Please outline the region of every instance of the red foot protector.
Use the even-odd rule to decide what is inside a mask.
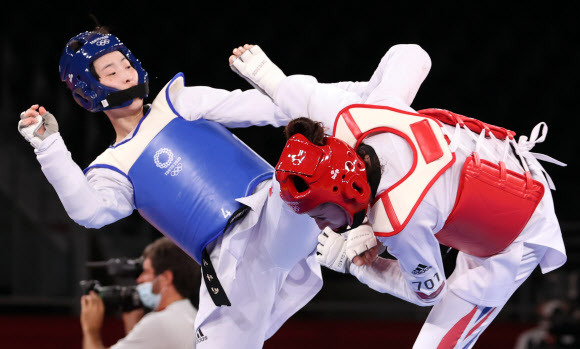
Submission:
[[[451,247],[468,254],[479,257],[486,257],[496,254],[504,249],[514,241],[524,228],[544,194],[543,184],[533,179],[528,171],[523,175],[507,169],[504,163],[495,164],[479,158],[478,154],[474,152],[465,162],[462,172],[455,205],[444,227],[435,235],[441,244]]]

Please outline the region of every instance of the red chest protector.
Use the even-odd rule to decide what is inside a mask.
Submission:
[[[501,161],[497,164],[480,159],[478,153],[474,152],[466,160],[461,173],[457,196],[454,207],[443,228],[435,235],[440,243],[477,257],[485,257],[497,254],[511,244],[522,231],[544,195],[544,187],[542,183],[532,179],[530,172],[526,171],[522,174],[506,169],[506,165]],[[458,123],[477,133],[484,130],[487,136],[491,132],[498,139],[511,139],[515,136],[514,132],[454,113],[448,111],[436,109],[419,110],[419,113],[433,117],[445,123],[453,125]]]
[[[459,124],[479,134],[484,129],[487,136],[491,132],[497,139],[514,138],[514,132],[440,109],[426,109],[416,114],[381,106],[352,105],[340,112],[335,123],[334,134],[356,148],[367,136],[381,132],[391,132],[405,139],[413,151],[413,166],[403,178],[376,197],[368,213],[369,219],[377,236],[392,236],[402,232],[433,183],[455,162],[455,154],[450,151],[447,137],[442,134],[441,122],[452,125]],[[435,236],[442,244],[475,256],[483,257],[495,254],[506,248],[521,233],[542,197],[545,189],[541,183],[532,179],[529,172],[522,174],[507,170],[503,162],[496,164],[483,160],[474,152],[466,161],[463,167],[455,205],[444,226]]]

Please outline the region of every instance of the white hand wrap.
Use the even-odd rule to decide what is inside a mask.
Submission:
[[[23,125],[23,120],[26,119],[23,112],[20,116],[21,119],[18,124],[18,130],[27,141],[36,149],[38,149],[43,140],[47,138],[50,135],[58,132],[58,124],[55,118],[51,113],[47,112],[45,114],[36,116],[35,118],[37,122],[33,124],[27,125]],[[40,135],[38,131],[44,124],[45,130],[44,134]]]
[[[372,228],[370,224],[363,224],[355,228],[348,231],[348,237],[346,243],[346,253],[351,262],[353,258],[369,250],[377,245],[377,241],[374,233]]]
[[[319,234],[318,239],[319,243],[317,246],[317,250],[316,259],[319,264],[335,271],[343,273],[348,273],[350,261],[346,255],[346,239],[339,234],[327,227]]]
[[[250,49],[245,51],[240,57],[235,59],[230,65],[231,69],[247,81],[253,86],[267,95],[273,98],[275,92],[280,83],[286,76],[266,55],[259,46],[255,45]]]

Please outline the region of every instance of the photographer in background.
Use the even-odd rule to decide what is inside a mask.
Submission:
[[[110,349],[143,348],[194,348],[195,338],[194,322],[197,311],[193,306],[189,299],[194,297],[199,291],[201,278],[199,265],[168,238],[162,237],[146,247],[143,253],[143,271],[137,280],[139,296],[145,307],[154,310],[145,315],[144,309],[137,309],[123,314],[126,336],[113,345]],[[87,295],[81,297],[81,325],[83,333],[83,349],[104,348],[101,337],[101,330],[103,323],[105,308],[103,301],[96,292],[92,291]]]

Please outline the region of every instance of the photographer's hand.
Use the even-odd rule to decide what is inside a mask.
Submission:
[[[104,348],[100,334],[104,319],[105,307],[103,301],[94,291],[90,291],[90,293],[81,297],[81,313],[80,318],[83,335],[83,349],[89,349]]]

